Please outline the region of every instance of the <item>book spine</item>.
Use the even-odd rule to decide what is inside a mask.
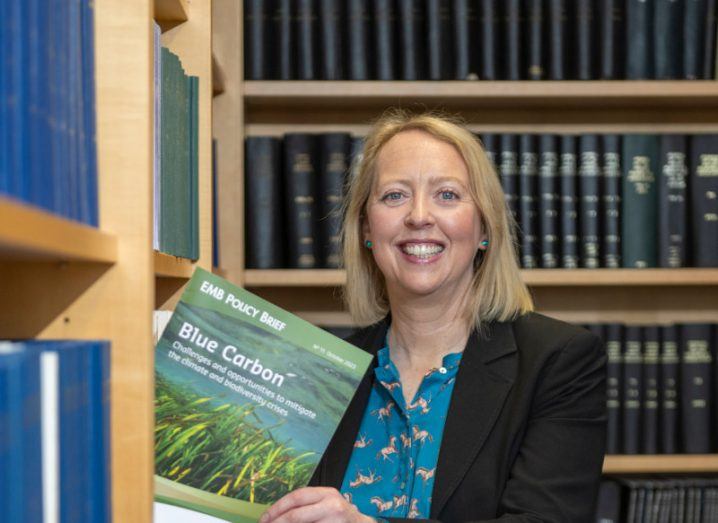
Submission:
[[[679,335],[677,326],[673,325],[661,326],[661,350],[660,359],[661,373],[660,377],[661,383],[659,388],[660,394],[660,425],[659,429],[660,441],[660,452],[666,454],[674,454],[679,451],[678,438],[678,416],[679,398],[678,394],[679,372]]]
[[[42,405],[41,366],[39,354],[33,351],[24,351],[20,373],[21,390],[20,390],[22,417],[20,425],[22,436],[21,452],[22,456],[22,492],[20,496],[24,507],[24,516],[17,522],[28,523],[43,523],[43,489],[39,486],[43,485],[43,454]],[[2,432],[7,431],[7,420],[3,419]],[[0,506],[0,516],[3,512],[6,506]],[[0,469],[3,475],[9,471]]]
[[[622,396],[623,410],[623,454],[639,454],[641,449],[641,430],[642,394],[643,389],[642,378],[642,328],[637,326],[626,326],[624,331],[623,378],[623,392]]]
[[[527,25],[528,32],[527,69],[525,77],[531,80],[543,80],[546,76],[544,41],[546,40],[544,32],[544,4],[543,0],[528,0],[527,5]]]
[[[620,137],[616,135],[602,135],[603,196],[602,220],[603,230],[603,265],[607,268],[621,268],[621,230],[620,226],[621,198],[621,158]]]
[[[576,33],[577,59],[576,68],[578,80],[590,80],[594,78],[594,23],[593,0],[577,0],[576,6],[577,20]]]
[[[622,78],[623,72],[622,58],[625,48],[624,44],[625,36],[625,4],[620,0],[599,0],[598,10],[599,14],[600,46],[600,65],[599,78],[605,80],[613,80]]]
[[[423,37],[425,33],[424,25],[425,21],[423,3],[412,0],[399,0],[398,6],[399,10],[399,40],[400,44],[399,53],[401,60],[401,80],[419,80],[425,78],[423,60],[426,55]]]
[[[319,186],[319,217],[322,258],[322,266],[329,268],[339,268],[341,257],[341,207],[345,177],[348,171],[351,142],[351,136],[347,133],[327,133],[319,136],[320,151]]]
[[[506,80],[522,80],[522,62],[523,64],[521,37],[522,32],[521,21],[521,0],[504,0],[503,5],[504,12],[503,23],[504,28],[503,32],[504,40],[505,72],[504,76]]]
[[[318,23],[316,0],[297,0],[296,8],[297,58],[298,80],[315,80],[319,79],[317,75],[317,47],[316,38],[318,33],[317,28],[317,21]]]
[[[622,382],[622,344],[623,336],[621,324],[613,323],[606,325],[605,340],[607,355],[607,437],[606,454],[619,454],[622,448],[621,433],[621,418],[622,408],[621,399],[623,387]]]
[[[264,80],[269,78],[268,71],[269,62],[267,25],[268,23],[268,0],[247,0],[244,5],[245,9],[244,18],[245,50],[245,78],[248,80]]]
[[[568,19],[565,0],[549,0],[548,8],[549,28],[549,80],[567,80],[565,59],[566,57],[566,41]]]
[[[561,221],[561,268],[577,268],[579,259],[578,252],[578,224],[577,195],[577,173],[576,140],[574,136],[561,136],[561,154],[559,170],[561,203],[560,211]]]
[[[688,170],[687,159],[688,153],[686,136],[682,135],[661,135],[659,183],[658,188],[658,233],[659,267],[679,268],[687,265],[687,184]]]
[[[703,69],[703,52],[705,44],[705,27],[706,5],[707,0],[684,0],[685,4],[685,11],[683,33],[683,78],[693,80],[701,78]]]
[[[536,136],[531,134],[521,134],[520,139],[519,195],[520,193],[519,211],[521,231],[521,260],[523,268],[529,269],[538,267],[538,250],[536,201],[538,169],[538,156],[536,148]]]
[[[374,25],[376,68],[376,79],[381,80],[393,80],[396,78],[395,55],[395,11],[393,0],[373,0],[374,12]]]
[[[496,4],[496,0],[480,0],[480,28],[479,32],[480,44],[480,73],[479,78],[483,80],[499,80],[497,61],[499,26],[499,12]]]
[[[366,0],[347,0],[347,15],[348,21],[347,26],[348,42],[349,80],[366,80],[370,79],[370,72],[372,69],[369,64],[370,22],[370,15],[368,6]]]
[[[654,135],[625,135],[623,139],[623,155],[622,214],[624,218],[622,224],[623,266],[627,268],[644,268],[657,266],[657,247],[654,239],[657,229],[657,203],[656,176],[658,165],[658,138]]]
[[[559,268],[559,206],[558,177],[559,155],[557,136],[549,134],[541,134],[539,144],[539,155],[538,178],[540,197],[539,203],[541,246],[541,268]]]
[[[519,158],[518,139],[517,135],[509,134],[502,134],[500,140],[500,156],[499,173],[503,190],[510,216],[516,226],[519,224]]]
[[[658,454],[658,420],[659,398],[659,363],[660,345],[659,330],[658,326],[646,326],[643,330],[643,391],[642,434],[642,445],[641,450],[643,454]]]
[[[273,77],[279,80],[291,80],[296,78],[296,72],[295,51],[297,47],[295,28],[293,22],[294,18],[293,9],[293,0],[274,0],[273,25],[276,46],[274,54],[276,66]]]
[[[716,36],[716,0],[707,0],[706,11],[704,22],[705,30],[703,56],[703,65],[701,79],[710,80],[714,78]]]
[[[482,146],[487,158],[494,168],[497,176],[499,175],[499,167],[498,169],[500,153],[500,139],[499,135],[491,133],[482,133],[479,137]]]
[[[282,268],[284,264],[284,256],[283,247],[285,243],[283,231],[281,178],[280,151],[280,139],[273,137],[251,136],[246,139],[245,154],[245,188],[246,264],[247,268],[262,269]]]
[[[455,64],[454,69],[454,78],[458,80],[477,80],[479,71],[477,56],[477,43],[476,38],[478,21],[477,12],[478,4],[473,0],[453,0],[453,42],[454,46],[453,50]]]
[[[340,80],[344,79],[344,73],[343,69],[344,61],[343,49],[344,43],[342,27],[342,23],[344,20],[342,10],[342,3],[335,0],[319,0],[321,40],[322,66],[322,80]]]
[[[627,51],[626,79],[653,79],[653,51],[652,47],[653,23],[653,3],[642,0],[626,0],[626,19],[627,37],[626,41]]]
[[[580,154],[579,161],[579,189],[580,193],[579,206],[579,221],[581,229],[581,250],[580,263],[583,268],[598,268],[600,264],[599,244],[600,240],[600,185],[602,173],[599,160],[599,141],[597,135],[589,134],[580,136],[579,143]]]
[[[711,340],[711,324],[683,324],[682,330],[681,365],[681,426],[683,430],[683,452],[688,453],[706,454],[710,452],[713,446],[711,440],[711,395],[712,391],[711,372],[712,357],[710,344]]]
[[[284,136],[284,177],[287,241],[289,266],[293,268],[315,268],[319,266],[316,215],[316,180],[317,176],[315,164],[316,158],[314,136],[304,133],[289,133]]]
[[[689,178],[689,186],[691,190],[691,202],[690,207],[692,216],[693,260],[694,265],[698,267],[718,267],[718,235],[718,170],[718,135],[694,135],[691,139],[691,170]]]
[[[683,2],[674,0],[655,0],[655,30],[654,37],[655,59],[655,79],[677,79],[682,77],[682,62],[683,52],[682,47],[683,41],[682,37],[683,31]]]
[[[426,0],[427,42],[428,70],[428,79],[433,80],[447,80],[452,78],[451,66],[452,62],[451,57],[451,7],[450,0]]]

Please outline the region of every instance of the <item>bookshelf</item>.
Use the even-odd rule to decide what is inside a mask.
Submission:
[[[152,323],[154,309],[171,301],[180,292],[196,265],[211,269],[211,99],[212,95],[210,2],[182,0],[108,0],[94,3],[95,23],[95,69],[99,199],[99,228],[94,229],[0,197],[0,277],[4,299],[0,305],[0,338],[107,339],[111,341],[111,390],[112,494],[113,522],[151,523],[152,519],[154,448],[154,375]],[[152,252],[153,216],[153,46],[152,25],[153,15],[163,27],[163,43],[179,55],[187,72],[200,77],[199,117],[200,232],[200,258],[196,263]]]
[[[222,272],[227,278],[319,325],[338,326],[352,323],[342,306],[339,289],[346,279],[342,270],[245,270],[242,205],[244,137],[255,135],[281,135],[288,132],[348,132],[359,135],[367,133],[370,121],[388,107],[441,109],[460,113],[474,132],[627,133],[718,133],[718,81],[495,81],[390,82],[368,81],[242,81],[242,10],[234,1],[216,0],[213,6],[213,50],[225,69],[224,93],[215,97],[213,131],[219,145],[218,176],[221,190],[218,215]],[[687,269],[615,270],[522,270],[540,311],[572,322],[660,323],[714,321],[718,315],[718,269]],[[718,456],[606,456],[604,473],[718,473]],[[230,61],[225,58],[234,54],[240,58]]]

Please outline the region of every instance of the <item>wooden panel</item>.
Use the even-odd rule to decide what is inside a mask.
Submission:
[[[198,102],[199,108],[199,142],[198,146],[199,166],[199,259],[197,263],[200,267],[210,270],[212,266],[212,157],[211,147],[212,129],[212,81],[211,48],[211,9],[210,2],[202,1],[188,2],[188,20],[162,34],[162,44],[180,57],[181,62],[186,74],[198,76],[200,89]]]
[[[195,265],[191,260],[174,256],[159,252],[154,251],[153,255],[154,261],[154,272],[157,277],[161,277],[187,279],[191,278],[194,271]]]
[[[653,287],[672,286],[718,286],[718,269],[695,269],[578,269],[574,270],[558,269],[523,270],[522,275],[525,282],[532,287],[584,287],[611,286],[649,286]],[[283,269],[279,270],[245,270],[245,283],[248,287],[261,286],[293,287],[304,286],[330,287],[343,285],[346,279],[344,271],[323,269],[311,270],[302,270]]]
[[[226,278],[236,284],[242,285],[244,261],[244,219],[243,206],[244,192],[243,188],[244,142],[243,126],[244,112],[242,81],[243,62],[242,11],[241,3],[234,0],[213,0],[213,37],[212,48],[218,62],[222,65],[224,76],[224,92],[213,99],[213,134],[217,142],[217,203],[218,207],[217,226],[219,249],[219,266],[224,272]]]
[[[36,260],[79,261],[113,263],[117,260],[117,237],[99,229],[57,216],[43,210],[0,196],[0,258],[4,260]]]
[[[718,455],[706,455],[609,455],[605,457],[603,468],[604,474],[667,473],[718,473]]]
[[[188,10],[187,0],[154,0],[154,17],[157,22],[162,24],[175,25],[187,21],[189,8]]]
[[[212,89],[213,97],[223,93],[225,90],[225,83],[224,72],[221,66],[213,53],[212,58]]]

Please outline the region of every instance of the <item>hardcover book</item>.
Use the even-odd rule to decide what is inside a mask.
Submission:
[[[173,514],[165,505],[180,507],[235,523],[256,522],[267,507],[289,492],[307,484],[371,360],[371,356],[359,349],[202,269],[197,268],[155,348],[156,425],[155,432],[155,483],[156,515]]]

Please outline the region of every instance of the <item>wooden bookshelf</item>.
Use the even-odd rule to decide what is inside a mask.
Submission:
[[[116,262],[118,240],[116,236],[78,222],[63,218],[46,211],[0,196],[0,257],[4,260],[27,260],[93,262],[110,264]]]
[[[718,473],[718,455],[711,454],[707,455],[609,455],[605,457],[603,469],[605,474],[645,474],[690,473],[695,474]]]
[[[708,268],[704,269],[582,269],[571,270],[559,269],[522,270],[522,274],[525,282],[531,287],[583,287],[606,286],[657,286],[661,287],[680,286],[718,286],[718,269]],[[247,269],[245,273],[244,284],[249,287],[332,287],[344,285],[346,278],[344,271],[327,269],[306,270],[296,269],[258,270]]]
[[[188,0],[154,0],[154,19],[162,26],[173,26],[184,22],[188,20],[189,7],[188,6]]]
[[[154,259],[154,268],[155,276],[161,278],[170,278],[189,279],[194,271],[195,265],[191,260],[170,255],[160,252],[154,251],[153,255]]]

